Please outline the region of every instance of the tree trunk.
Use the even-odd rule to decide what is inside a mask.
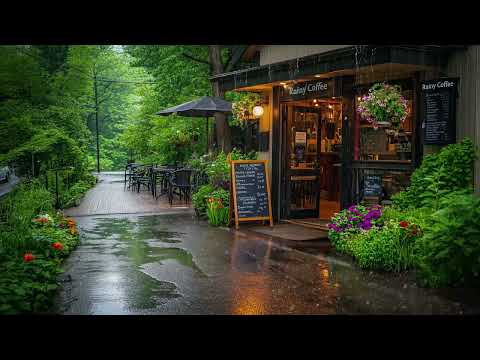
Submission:
[[[217,139],[217,143],[220,149],[226,153],[231,152],[231,133],[226,116],[223,114],[215,114],[215,120]],[[222,74],[223,70],[223,64],[221,60],[221,50],[220,45],[209,45],[209,58],[211,66],[211,71],[212,75]],[[218,81],[214,80],[213,79],[212,84],[213,96],[218,97],[224,99],[224,92],[220,88]]]

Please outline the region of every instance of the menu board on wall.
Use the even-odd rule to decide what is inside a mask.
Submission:
[[[423,110],[424,118],[423,122],[424,134],[424,144],[431,144],[442,145],[456,142],[456,104],[457,88],[458,78],[444,78],[422,82],[423,106]]]
[[[273,225],[271,211],[271,206],[270,191],[268,177],[268,166],[266,160],[236,160],[231,162],[231,199],[230,204],[231,208],[230,215],[234,211],[235,219],[235,223],[237,228],[240,221],[269,220],[271,226]]]
[[[382,195],[382,177],[377,175],[366,175],[364,178],[364,196],[368,197],[369,196],[378,196]]]

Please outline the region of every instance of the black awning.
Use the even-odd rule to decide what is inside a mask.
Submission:
[[[276,82],[294,80],[330,72],[344,70],[353,70],[359,67],[391,63],[435,67],[440,67],[445,65],[448,53],[455,49],[450,46],[437,46],[433,45],[415,46],[404,45],[400,46],[369,45],[363,46],[360,54],[356,46],[351,46],[323,53],[286,61],[212,76],[211,80],[218,80],[223,91],[227,91],[240,88]]]

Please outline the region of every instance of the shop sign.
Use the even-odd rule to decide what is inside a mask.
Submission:
[[[294,85],[286,88],[285,96],[295,99],[307,98],[322,97],[333,97],[333,82],[330,80],[315,80],[313,81],[305,82]]]
[[[458,78],[444,78],[442,79],[431,80],[420,83],[423,96],[423,111],[424,117],[422,125],[424,132],[424,144],[431,144],[442,145],[456,142],[456,104],[457,88]]]
[[[306,132],[296,132],[295,135],[295,143],[298,144],[306,144],[306,140],[307,134]]]

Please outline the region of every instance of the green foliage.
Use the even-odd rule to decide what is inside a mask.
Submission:
[[[74,184],[71,188],[64,192],[60,200],[60,204],[63,209],[78,205],[79,202],[83,197],[87,191],[93,187],[96,183],[96,177],[90,175],[81,180]]]
[[[246,92],[239,93],[231,92],[227,97],[228,100],[232,101],[232,115],[231,125],[245,127],[247,121],[253,117],[253,107],[261,103],[261,97],[258,93]]]
[[[355,235],[351,240],[351,252],[362,268],[393,272],[398,272],[413,268],[414,264],[414,245],[416,238],[409,229],[402,228],[397,221],[391,220],[386,222],[382,228],[373,228],[368,231],[362,231]]]
[[[205,119],[200,119],[177,116],[161,117],[163,116],[151,116],[160,110],[206,95],[211,95],[211,85],[209,79],[209,67],[204,63],[193,61],[184,54],[208,61],[208,51],[207,46],[193,46],[189,45],[171,46],[147,45],[149,46],[125,46],[125,50],[133,59],[132,66],[146,70],[156,83],[141,88],[140,92],[143,98],[135,116],[125,128],[121,136],[121,142],[126,148],[135,152],[137,162],[151,162],[166,164],[182,163],[186,161],[194,154],[204,154],[206,147],[206,140]],[[210,132],[213,131],[213,122],[210,120]]]
[[[429,229],[418,243],[416,247],[418,272],[420,278],[424,285],[436,287],[450,285],[465,281],[478,280],[478,275],[480,271],[480,198],[472,194],[465,194],[460,192],[447,195],[440,201],[439,210],[432,214]]]
[[[60,267],[62,259],[66,257],[78,244],[78,238],[76,234],[62,217],[54,217],[54,221],[50,224],[42,225],[34,225],[30,222],[32,240],[26,247],[15,249],[0,247],[0,314],[37,313],[46,311],[51,306],[54,295],[59,285],[57,277],[62,271]],[[23,257],[28,254],[35,257],[32,261],[26,262]],[[55,248],[54,244],[61,247]]]
[[[229,219],[229,192],[223,189],[218,189],[211,193],[209,198],[207,200],[207,214],[209,222],[212,226],[227,226]]]
[[[329,237],[333,245],[338,252],[350,255],[356,259],[361,268],[385,271],[396,272],[412,269],[415,263],[414,245],[417,239],[421,237],[426,226],[429,213],[424,209],[418,209],[407,212],[392,206],[383,208],[380,214],[378,210],[370,209],[357,205],[345,210],[334,218],[329,226]],[[372,226],[364,226],[367,216],[372,219]]]
[[[206,215],[207,207],[207,200],[211,195],[214,191],[215,189],[212,185],[208,184],[207,184],[200,187],[197,192],[193,193],[192,200],[195,210],[196,208],[197,214],[201,216]]]
[[[440,199],[451,191],[464,190],[470,192],[473,190],[473,176],[474,162],[476,158],[476,149],[471,139],[465,138],[462,142],[446,146],[438,153],[425,156],[421,166],[412,174],[410,186],[405,190],[393,196],[393,200],[396,205],[403,209],[411,207],[430,207],[434,209],[438,209]]]
[[[52,194],[35,181],[31,183],[24,183],[20,185],[0,203],[0,248],[5,250],[19,249],[33,246],[32,241],[31,220],[36,214],[52,212],[54,201]]]

